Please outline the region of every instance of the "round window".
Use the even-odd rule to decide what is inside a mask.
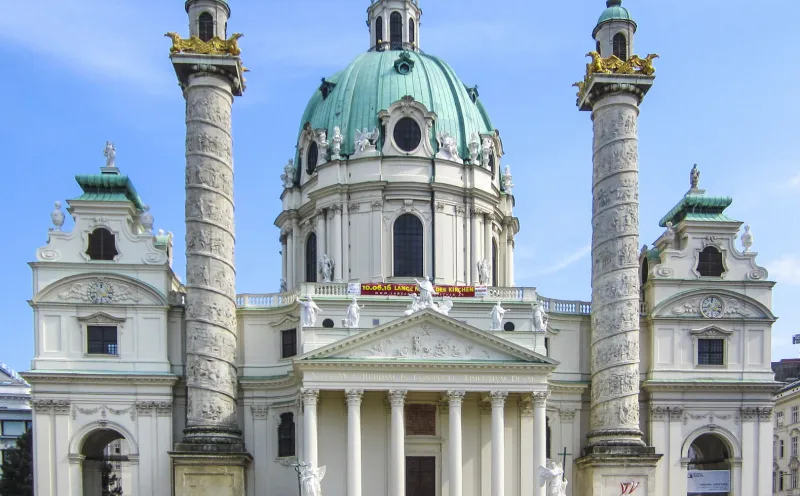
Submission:
[[[504,330],[508,332],[511,332],[515,330],[515,326],[513,322],[506,322],[504,325]]]
[[[315,171],[317,165],[318,157],[318,146],[316,142],[312,142],[308,149],[306,161],[306,168],[308,175],[312,175]]]
[[[334,326],[334,321],[331,319],[328,318],[323,321],[323,328],[333,328]]]
[[[404,117],[397,122],[394,127],[393,134],[394,140],[396,144],[402,151],[409,152],[416,150],[420,143],[422,138],[420,128],[416,121],[409,117]]]

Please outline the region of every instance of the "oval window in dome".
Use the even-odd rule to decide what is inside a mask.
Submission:
[[[412,152],[417,149],[421,141],[421,131],[417,122],[412,118],[408,117],[404,117],[395,124],[393,131],[393,136],[396,146],[403,151],[408,152]]]
[[[308,149],[306,161],[306,169],[309,176],[315,172],[317,164],[318,158],[318,146],[316,142],[312,142]]]

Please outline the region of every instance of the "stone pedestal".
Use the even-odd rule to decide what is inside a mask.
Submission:
[[[656,466],[662,455],[656,454],[654,447],[596,446],[586,450],[585,455],[576,461],[579,471],[574,494],[582,496],[617,496],[621,495],[654,496],[663,494],[656,486]]]
[[[185,451],[170,452],[173,470],[173,496],[245,496],[245,478],[246,468],[253,458],[248,453],[237,453]],[[178,448],[182,447],[179,443]]]

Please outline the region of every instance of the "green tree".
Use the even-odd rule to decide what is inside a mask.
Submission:
[[[33,496],[33,467],[32,444],[32,434],[31,430],[26,430],[28,431],[16,440],[16,448],[5,450],[2,463],[2,479],[0,479],[0,496]]]
[[[118,476],[113,471],[113,466],[109,463],[105,463],[102,468],[101,480],[102,486],[102,496],[122,496],[123,492]]]

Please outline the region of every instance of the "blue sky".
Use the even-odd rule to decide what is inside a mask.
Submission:
[[[1,359],[18,370],[28,370],[33,350],[30,267],[37,247],[45,244],[53,202],[79,196],[74,174],[96,172],[103,164],[104,141],[115,141],[121,171],[130,175],[161,228],[176,233],[175,270],[183,276],[184,109],[182,97],[169,61],[167,31],[188,31],[182,0],[80,0],[39,0],[5,4],[0,21],[0,52],[4,69],[0,90],[5,97],[0,125],[6,181],[4,216],[8,242],[0,246],[5,281]],[[625,0],[638,24],[636,53],[658,52],[656,85],[643,104],[640,125],[641,208],[642,244],[654,241],[662,231],[656,223],[687,191],[690,166],[697,162],[702,170],[701,186],[713,194],[733,196],[730,216],[751,223],[759,263],[768,268],[775,287],[773,309],[779,317],[773,336],[773,360],[798,355],[790,336],[800,330],[800,232],[796,216],[800,208],[800,151],[797,145],[800,99],[794,97],[800,70],[796,55],[796,19],[800,18],[800,2],[789,0],[708,0],[689,2]],[[586,52],[595,47],[590,34],[605,3],[601,0],[534,1],[422,0],[424,11],[420,32],[421,48],[448,61],[467,85],[479,84],[481,98],[501,133],[516,186],[516,213],[523,224],[516,248],[517,284],[537,287],[546,297],[590,300],[591,126],[589,114],[576,111],[573,83],[583,76]],[[278,232],[272,223],[280,210],[280,170],[293,151],[302,112],[321,77],[331,75],[369,46],[365,0],[232,0],[231,31],[246,33],[241,42],[245,64],[251,69],[247,94],[234,107],[238,292],[276,292],[280,275]]]

